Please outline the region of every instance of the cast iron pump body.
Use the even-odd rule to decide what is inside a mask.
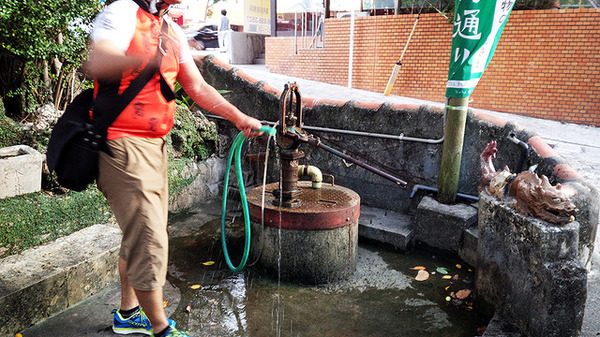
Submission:
[[[277,127],[277,142],[280,150],[281,170],[281,177],[280,188],[273,191],[276,200],[280,200],[280,206],[293,208],[300,206],[300,200],[297,198],[301,191],[298,187],[298,169],[299,159],[304,158],[304,153],[298,149],[302,143],[306,143],[317,148],[321,148],[333,154],[394,182],[400,186],[404,187],[408,184],[402,180],[332,148],[323,144],[318,137],[308,134],[302,130],[302,100],[298,85],[295,83],[286,83],[279,102],[280,113],[279,118],[279,123]]]

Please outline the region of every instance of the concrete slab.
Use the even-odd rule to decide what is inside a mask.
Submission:
[[[376,208],[361,206],[361,213],[359,219],[359,237],[365,238],[380,243],[390,245],[396,249],[402,251],[407,251],[410,247],[413,235],[411,217],[408,215]]]
[[[428,196],[426,196],[421,199],[416,212],[414,222],[415,239],[424,243],[431,247],[458,253],[463,239],[463,234],[465,230],[476,225],[477,221],[477,208],[465,204],[445,205]]]
[[[116,265],[121,236],[120,229],[105,225],[94,225],[70,235],[56,240],[48,244],[0,260],[0,335],[13,335],[20,330],[37,323],[85,299],[117,281],[118,277]]]
[[[474,226],[464,230],[463,235],[462,241],[458,253],[459,257],[463,260],[468,263],[472,266],[477,266],[477,256],[478,234],[478,227]]]
[[[0,199],[38,191],[41,189],[42,169],[42,163],[45,157],[33,148],[25,145],[17,145],[0,149]]]
[[[46,320],[42,323],[29,328],[21,332],[23,337],[57,336],[66,337],[77,337],[88,336],[103,337],[116,336],[111,327],[112,317],[111,311],[119,307],[121,294],[119,283],[114,283],[99,292],[76,305]],[[164,298],[168,303],[165,309],[166,314],[170,316],[178,306],[181,299],[181,294],[178,288],[175,287],[168,281],[164,289]],[[141,334],[134,334],[130,336],[145,336]],[[66,324],[69,328],[64,328]]]

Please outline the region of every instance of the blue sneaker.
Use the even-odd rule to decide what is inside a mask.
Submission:
[[[167,331],[165,335],[163,336],[168,337],[191,337],[178,330],[174,327],[173,326],[169,326]],[[153,334],[150,336],[154,337],[155,335]]]
[[[140,309],[126,319],[121,316],[120,309],[115,309],[111,312],[115,315],[114,316],[112,328],[115,333],[119,334],[123,334],[140,333],[148,335],[152,335],[152,328],[151,323],[144,311],[140,308]],[[168,318],[169,326],[175,328],[176,322]]]

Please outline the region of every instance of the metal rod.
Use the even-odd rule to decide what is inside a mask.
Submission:
[[[309,143],[317,147],[317,148],[321,148],[335,155],[351,162],[357,165],[374,173],[394,182],[399,185],[405,187],[408,183],[404,181],[389,174],[371,166],[365,163],[347,155],[341,152],[323,144],[320,141],[316,144]]]
[[[310,126],[302,125],[302,129],[313,131],[329,132],[334,133],[361,136],[395,140],[417,142],[433,144],[439,144],[443,142],[444,138],[435,139],[421,138],[406,136],[404,134],[396,135],[385,134],[348,130],[330,128]],[[205,114],[206,117],[219,119],[226,120],[225,118],[217,115]],[[274,125],[277,123],[273,122],[263,121],[264,124]]]

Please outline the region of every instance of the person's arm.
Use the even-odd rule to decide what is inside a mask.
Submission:
[[[219,115],[234,123],[238,129],[243,131],[246,137],[250,137],[258,135],[257,131],[262,127],[261,123],[256,119],[246,115],[239,110],[233,105],[223,98],[219,92],[205,81],[199,71],[194,62],[185,62],[180,64],[180,70],[177,79],[187,94],[201,107],[209,111]]]
[[[86,69],[92,77],[105,80],[115,80],[121,78],[123,70],[127,68],[136,67],[143,61],[138,57],[127,56],[124,51],[120,50],[115,43],[106,39],[92,44],[89,59],[86,64]]]

